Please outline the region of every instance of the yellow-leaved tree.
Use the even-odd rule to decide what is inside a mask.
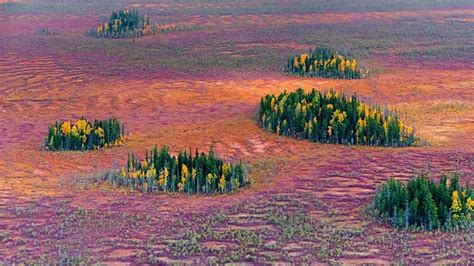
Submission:
[[[452,214],[453,219],[456,220],[459,218],[459,214],[461,213],[462,208],[460,200],[459,201],[458,190],[457,192],[456,190],[452,192],[452,204],[450,209]]]

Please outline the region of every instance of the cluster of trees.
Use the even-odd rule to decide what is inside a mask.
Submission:
[[[153,29],[150,23],[150,18],[145,15],[143,16],[139,14],[137,10],[121,10],[118,12],[113,11],[108,20],[98,25],[98,27],[88,32],[92,35],[99,37],[119,38],[122,37],[136,37],[151,34]]]
[[[161,24],[150,19],[146,14],[142,15],[136,10],[130,10],[126,9],[118,12],[113,12],[107,21],[105,21],[89,31],[88,35],[97,37],[108,38],[131,38],[155,34],[159,32],[187,30],[186,26],[171,24]]]
[[[286,91],[278,95],[267,95],[260,100],[259,121],[262,126],[280,135],[291,136],[316,142],[382,146],[407,146],[415,144],[414,129],[406,125],[394,114],[377,106],[372,106],[358,100],[355,94],[350,97],[333,91],[322,93],[314,89],[306,94],[301,88],[288,94]]]
[[[49,126],[48,135],[45,141],[45,148],[51,150],[89,150],[121,144],[126,141],[127,137],[125,133],[124,127],[118,120],[114,118],[106,120],[95,120],[93,124],[85,119],[87,118],[82,118],[73,123],[69,121],[59,122],[58,121],[53,125]]]
[[[463,228],[470,226],[473,220],[474,204],[474,195],[468,184],[464,187],[459,184],[459,174],[454,174],[451,176],[442,175],[438,183],[430,179],[428,175],[417,176],[413,178],[405,185],[393,178],[384,183],[376,192],[374,202],[374,207],[375,215],[397,227],[404,228],[414,227],[428,230],[439,229]]]
[[[362,76],[356,60],[345,53],[341,54],[326,48],[317,48],[314,52],[310,49],[309,54],[305,53],[288,58],[287,64],[284,70],[289,73],[301,76],[330,78],[349,79],[358,79]]]
[[[193,157],[192,152],[180,151],[177,157],[171,155],[167,147],[164,147],[159,150],[156,146],[150,153],[145,152],[145,159],[141,161],[135,157],[133,153],[129,154],[127,165],[122,167],[121,172],[121,176],[122,180],[118,183],[128,187],[150,193],[159,191],[170,192],[199,193],[224,193],[232,191],[236,191],[241,187],[249,183],[249,181],[245,173],[244,167],[241,162],[234,164],[224,162],[218,159],[211,148],[208,154],[203,153],[199,154],[197,148]]]

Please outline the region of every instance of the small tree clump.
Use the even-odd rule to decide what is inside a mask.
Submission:
[[[343,94],[333,91],[322,93],[313,89],[310,93],[305,93],[301,88],[294,92],[284,92],[278,95],[267,95],[260,100],[259,121],[262,126],[280,135],[291,136],[316,142],[379,146],[405,146],[414,145],[416,141],[413,128],[407,125],[395,114],[378,106],[373,106],[360,101],[355,94],[348,98]]]
[[[310,77],[319,77],[339,79],[357,79],[361,78],[361,72],[359,68],[357,60],[346,53],[339,53],[327,48],[318,48],[313,51],[309,50],[309,54],[305,53],[293,56],[289,58],[285,67],[285,71],[291,74]]]
[[[101,23],[96,27],[90,30],[87,35],[99,38],[134,38],[143,36],[156,34],[161,32],[178,31],[189,30],[193,28],[187,26],[171,24],[164,24],[157,22],[155,18],[151,18],[145,14],[146,15],[142,15],[136,10],[131,10],[125,9],[117,12],[113,11],[108,20]]]
[[[474,195],[472,189],[467,185],[462,187],[459,183],[459,175],[455,174],[449,176],[443,174],[438,182],[433,181],[428,175],[415,176],[406,185],[395,179],[390,179],[381,185],[375,193],[374,204],[374,215],[396,227],[403,228],[408,228],[413,227],[427,230],[440,229],[454,229],[470,227],[473,220],[474,204]]]
[[[60,122],[58,121],[49,127],[48,135],[45,141],[45,148],[48,150],[87,150],[98,149],[104,147],[110,147],[113,145],[119,145],[125,142],[127,138],[124,127],[118,120],[114,118],[106,120],[96,120],[92,123],[83,118],[82,118],[73,123],[69,121]]]
[[[181,151],[177,157],[170,154],[168,148],[164,147],[159,150],[156,146],[150,153],[146,152],[144,160],[140,161],[133,153],[129,154],[127,164],[121,168],[121,182],[118,183],[136,190],[142,190],[145,192],[181,192],[194,194],[199,193],[223,193],[236,191],[240,188],[248,184],[249,180],[245,173],[244,166],[241,162],[234,164],[228,163],[218,159],[211,148],[208,154],[200,153],[196,149],[194,157],[191,152]]]

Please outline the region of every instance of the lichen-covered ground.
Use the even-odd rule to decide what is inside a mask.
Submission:
[[[405,232],[370,221],[364,210],[371,203],[375,187],[389,177],[406,180],[419,171],[428,170],[436,176],[443,171],[460,171],[464,181],[474,182],[474,89],[473,47],[474,7],[469,1],[453,1],[449,4],[429,4],[419,1],[359,1],[357,5],[348,0],[332,6],[324,1],[211,1],[170,1],[136,4],[116,2],[112,4],[45,2],[0,4],[0,263],[54,262],[147,263],[277,262],[298,263],[308,262],[375,263],[404,262],[412,264],[439,263],[474,264],[474,232]],[[429,145],[413,148],[354,147],[318,144],[277,136],[260,128],[254,121],[260,96],[298,88],[325,90],[331,88],[358,95],[371,102],[386,105],[415,126],[418,133]],[[206,150],[212,143],[220,157],[245,160],[255,184],[237,193],[219,196],[147,195],[89,182],[85,176],[124,163],[130,150],[139,154],[155,145],[169,145],[172,151],[196,147]],[[46,152],[41,147],[48,125],[58,119],[76,119],[83,115],[93,119],[114,116],[123,121],[131,133],[130,141],[122,147],[92,152]],[[331,80],[290,77],[281,72],[287,55],[306,50],[316,44],[349,49],[372,71],[368,80]],[[193,31],[168,33],[131,40],[103,40],[86,37],[84,33],[113,11],[123,7],[146,9],[148,14],[160,16],[164,21],[200,27]]]

